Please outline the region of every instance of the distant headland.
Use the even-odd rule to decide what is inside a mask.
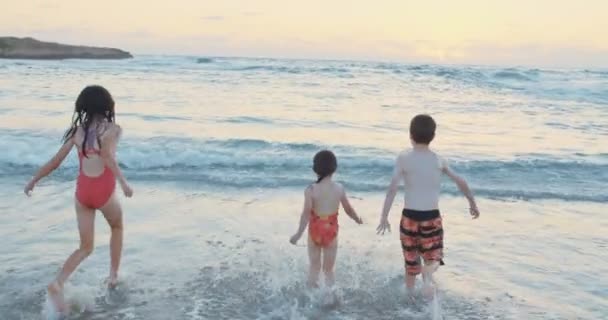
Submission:
[[[74,59],[124,59],[133,58],[130,53],[119,49],[82,46],[77,46],[41,41],[31,38],[0,37],[0,59],[30,59],[51,60]]]

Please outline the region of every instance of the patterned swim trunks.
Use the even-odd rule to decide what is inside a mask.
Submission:
[[[439,210],[423,211],[417,211],[408,209],[404,209],[401,221],[400,230],[400,238],[404,255],[406,272],[410,275],[418,275],[421,271],[421,257],[425,262],[438,261],[443,265],[443,236],[442,219]]]

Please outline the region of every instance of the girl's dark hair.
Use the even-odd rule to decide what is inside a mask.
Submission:
[[[318,178],[317,183],[321,182],[325,177],[332,175],[336,171],[337,167],[337,160],[335,156],[331,151],[327,150],[323,150],[319,152],[314,156],[313,165],[313,171],[317,174]]]
[[[114,108],[115,104],[111,94],[104,87],[97,85],[92,85],[84,88],[79,95],[75,103],[75,108],[70,129],[67,130],[63,138],[64,143],[73,137],[76,133],[79,126],[83,128],[85,134],[82,146],[82,153],[86,156],[86,146],[90,128],[95,119],[104,119],[109,122],[114,122],[115,120]],[[97,141],[100,145],[99,137],[97,135]]]

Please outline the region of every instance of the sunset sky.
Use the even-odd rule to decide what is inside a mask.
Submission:
[[[554,66],[608,67],[608,0],[442,0],[349,0],[215,0],[174,0],[170,1],[128,0],[87,1],[77,0],[4,0],[0,14],[0,35],[31,36],[39,39],[69,43],[118,47],[139,54],[179,54],[304,58],[387,60],[414,62]]]

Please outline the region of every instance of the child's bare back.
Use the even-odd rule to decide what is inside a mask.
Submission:
[[[341,199],[344,193],[344,189],[342,185],[331,180],[326,179],[318,183],[310,186],[310,190],[312,201],[313,209],[316,214],[321,217],[326,217],[335,214],[339,211]]]

